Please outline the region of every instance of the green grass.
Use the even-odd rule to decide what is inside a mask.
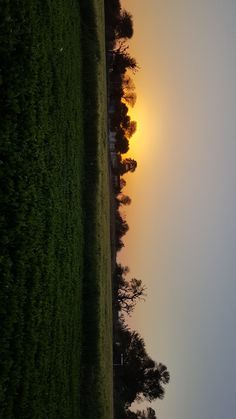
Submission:
[[[112,418],[112,348],[109,218],[109,196],[107,159],[104,42],[104,21],[102,1],[96,3],[96,21],[92,1],[54,0],[3,0],[0,6],[0,183],[0,368],[0,418]],[[94,386],[91,393],[90,382]]]
[[[86,2],[86,12],[89,16],[89,28],[96,26],[97,31],[91,32],[89,42],[85,42],[85,48],[89,48],[89,43],[93,40],[93,45],[97,39],[97,47],[86,63],[86,74],[89,75],[91,85],[98,84],[94,78],[94,72],[91,73],[91,68],[96,68],[96,74],[99,81],[93,106],[94,114],[87,114],[85,126],[88,141],[85,147],[90,175],[85,181],[85,199],[86,207],[90,208],[86,224],[85,261],[84,314],[85,318],[83,364],[83,374],[85,385],[83,393],[83,417],[90,418],[113,418],[112,354],[112,311],[111,302],[112,298],[111,287],[111,259],[109,221],[110,213],[109,202],[109,187],[107,137],[105,53],[104,26],[104,16],[103,1],[95,1],[95,13],[89,13],[88,6]],[[85,86],[85,103],[88,108],[91,98],[86,95],[87,86]],[[97,18],[94,26],[94,14]],[[92,139],[98,138],[97,142]]]

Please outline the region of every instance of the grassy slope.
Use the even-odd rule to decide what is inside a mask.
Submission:
[[[83,131],[84,116],[94,111],[94,85],[87,83],[91,101],[87,109],[82,99],[82,77],[86,72],[81,70],[82,57],[81,36],[85,31],[79,8],[79,3],[72,0],[50,0],[43,2],[39,0],[17,1],[10,0],[1,3],[0,24],[1,37],[0,52],[1,63],[0,86],[0,133],[1,137],[0,152],[0,210],[0,272],[1,276],[0,299],[0,319],[1,333],[0,356],[1,367],[0,388],[0,418],[44,418],[111,417],[112,403],[111,309],[110,272],[108,217],[108,195],[106,146],[105,95],[103,25],[102,2],[96,3],[98,14],[98,27],[100,35],[100,58],[96,60],[99,79],[96,100],[100,110],[97,114],[97,149],[94,158],[96,162],[94,171],[88,170],[86,141],[89,137]],[[87,205],[83,224],[83,179],[93,178],[93,174],[97,180],[92,194],[94,210],[89,212]],[[81,376],[81,341],[82,292],[87,295],[88,299],[84,306],[84,346],[92,363],[87,363],[87,371]],[[95,383],[95,393],[86,396],[88,403],[92,402],[91,416],[87,416],[85,402],[79,415],[79,395],[87,380]],[[95,331],[95,346],[91,347],[89,343],[91,327],[87,327],[89,320]],[[82,290],[82,278],[86,284],[88,276],[91,281],[89,290]],[[89,252],[93,265],[87,266]],[[94,227],[92,235],[88,227],[91,222]],[[84,251],[84,228],[87,244]],[[84,258],[86,271],[83,277]],[[93,71],[97,84],[95,66]],[[92,313],[85,309],[93,307]]]

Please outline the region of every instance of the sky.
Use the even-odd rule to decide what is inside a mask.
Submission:
[[[154,360],[166,364],[171,374],[171,381],[166,388],[165,400],[152,403],[160,419],[235,419],[236,411],[236,320],[236,49],[236,0],[123,0],[122,4],[134,17],[134,35],[130,43],[130,51],[141,67],[134,79],[138,98],[132,114],[138,125],[138,131],[131,141],[130,153],[138,162],[136,173],[127,175],[127,192],[132,199],[132,205],[125,210],[130,229],[125,238],[125,248],[120,255],[121,262],[130,267],[132,277],[140,278],[147,286],[147,297],[144,303],[139,303],[130,321],[131,327],[139,331],[145,339],[147,350]]]

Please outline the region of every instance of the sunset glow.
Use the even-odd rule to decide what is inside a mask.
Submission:
[[[160,419],[235,418],[236,404],[234,390],[236,338],[234,325],[236,301],[235,277],[236,273],[235,253],[236,241],[235,157],[236,153],[235,130],[236,89],[234,69],[236,65],[235,30],[236,12],[235,3],[229,0],[184,1],[164,0],[151,0],[145,3],[137,0],[122,0],[123,6],[132,13],[134,21],[134,35],[130,42],[130,52],[136,59],[141,68],[134,77],[138,99],[130,114],[139,127],[131,141],[129,154],[139,162],[136,172],[127,175],[127,192],[132,200],[131,206],[126,209],[127,219],[130,229],[125,238],[125,249],[118,255],[123,264],[130,266],[131,276],[142,279],[148,289],[146,302],[139,304],[130,322],[131,327],[137,329],[145,339],[149,353],[156,359],[160,359],[168,365],[172,377],[164,402],[153,403]],[[222,377],[228,384],[226,390],[222,389]]]

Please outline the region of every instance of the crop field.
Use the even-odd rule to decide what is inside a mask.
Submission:
[[[109,194],[107,153],[106,90],[104,40],[104,14],[102,1],[82,0],[3,0],[0,5],[0,372],[0,417],[30,419],[61,418],[112,419],[112,334],[109,211]]]

